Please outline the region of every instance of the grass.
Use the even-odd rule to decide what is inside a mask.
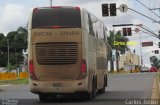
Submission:
[[[29,82],[29,80],[27,79],[17,79],[15,80],[6,80],[0,81],[0,85],[9,84],[28,84]]]

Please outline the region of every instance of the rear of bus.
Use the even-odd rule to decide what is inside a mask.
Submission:
[[[31,14],[31,18],[29,24],[29,31],[28,58],[30,77],[30,88],[31,92],[38,94],[49,93],[57,94],[62,93],[73,93],[81,91],[88,91],[87,82],[88,82],[86,76],[87,74],[86,61],[82,56],[82,37],[81,12],[80,8],[76,7],[48,7],[44,8],[34,8]]]

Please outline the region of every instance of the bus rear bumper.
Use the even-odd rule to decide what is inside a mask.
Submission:
[[[44,81],[43,82],[41,81],[42,82],[36,81],[30,81],[30,91],[33,93],[39,94],[42,93],[72,93],[81,92],[88,91],[88,80],[87,78],[82,80],[68,81],[63,82],[61,81],[52,82]]]

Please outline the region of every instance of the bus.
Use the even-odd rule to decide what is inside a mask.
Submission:
[[[107,85],[108,77],[108,56],[111,50],[111,48],[107,42],[107,30],[103,23],[97,18],[86,10],[86,9],[78,7],[62,6],[55,6],[53,7],[41,7],[35,8],[31,11],[29,20],[28,29],[29,36],[28,37],[28,57],[29,81],[30,91],[35,94],[39,95],[40,101],[45,101],[49,99],[56,99],[58,95],[81,94],[82,98],[90,99],[94,98],[97,92],[104,93]]]

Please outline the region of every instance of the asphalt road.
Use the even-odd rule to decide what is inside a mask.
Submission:
[[[60,100],[55,102],[45,103],[40,102],[38,98],[38,95],[33,94],[29,92],[29,88],[28,85],[14,85],[4,86],[0,86],[0,89],[3,91],[0,91],[0,96],[1,100],[0,101],[0,105],[7,105],[6,103],[8,102],[9,104],[8,105],[15,105],[53,105],[51,104],[58,105],[103,105],[134,105],[136,104],[141,105],[139,104],[144,105],[144,102],[148,102],[145,100],[151,98],[153,81],[156,74],[156,73],[135,73],[131,74],[110,74],[109,76],[108,87],[106,88],[106,92],[103,94],[98,94],[96,98],[93,100],[86,101],[82,100],[74,100],[76,99],[70,100]],[[149,105],[150,104],[146,103],[145,105]]]

